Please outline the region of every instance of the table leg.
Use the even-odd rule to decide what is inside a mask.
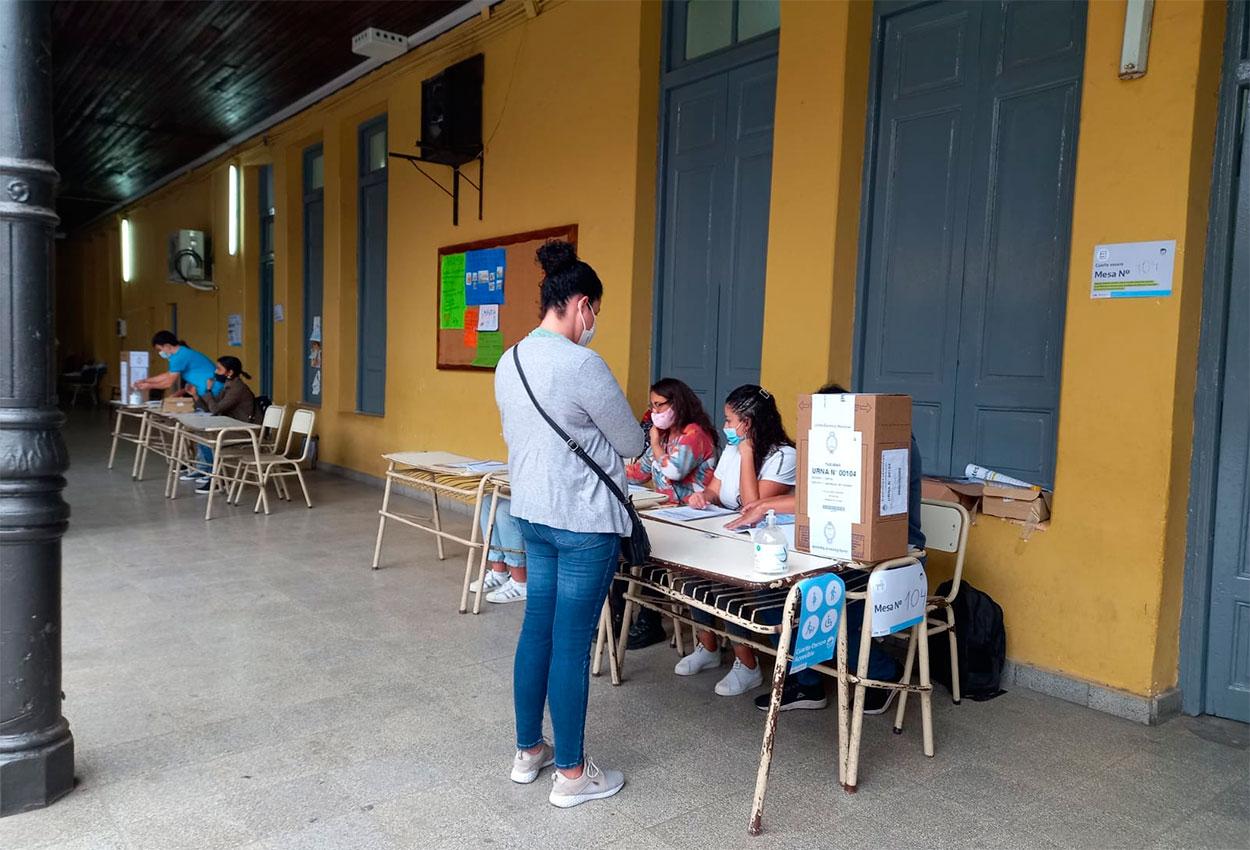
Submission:
[[[209,472],[209,489],[206,506],[205,521],[211,520],[211,510],[214,496],[218,486],[218,480],[222,463],[222,433],[219,432],[215,442],[213,462]]]
[[[371,567],[374,571],[378,568],[385,525],[393,483],[394,461],[390,461],[388,467],[381,510],[379,512],[379,523]]]
[[[118,445],[121,427],[124,418],[121,409],[118,409],[115,417],[112,435],[112,442],[107,467],[108,470],[112,470],[114,463]]]
[[[641,573],[641,567],[631,567],[630,572],[630,579],[627,586],[625,602],[623,607],[621,628],[616,645],[618,674],[623,677],[624,659],[628,644],[628,636],[635,603],[628,598],[636,593],[636,583],[633,579]]]
[[[837,675],[838,747],[838,775],[839,783],[843,788],[847,788],[846,779],[849,731],[848,724],[848,695],[849,691],[848,672],[848,641],[844,605],[843,616],[839,617],[836,662]]]
[[[619,686],[621,683],[620,668],[617,662],[615,635],[611,627],[611,612],[609,600],[605,600],[601,615],[605,626],[609,664],[610,679],[612,684]]]
[[[183,430],[181,424],[177,424],[172,437],[172,448],[167,469],[166,492],[168,498],[176,499],[178,479],[178,464],[184,450]]]
[[[871,595],[866,595],[857,669],[858,680],[855,685],[851,722],[849,747],[847,761],[845,789],[853,793],[857,788],[858,761],[862,730],[864,704],[866,693],[866,688],[862,681],[868,677],[869,656],[872,643],[871,624]]]
[[[258,499],[258,503],[263,506],[265,515],[269,515],[270,511],[267,496],[267,470],[263,473],[260,458],[260,452],[258,435],[255,431],[251,431],[250,434],[254,455],[255,463],[257,471],[259,495]]]
[[[139,436],[135,456],[132,465],[132,479],[139,480],[140,473],[141,457],[146,454],[149,426],[149,417],[146,410],[141,418]]]
[[[432,489],[432,508],[434,523],[436,532],[436,547],[439,561],[445,560],[444,541],[442,536],[441,519],[439,504],[439,496],[437,490]]]
[[[748,826],[749,835],[757,835],[761,833],[764,801],[775,741],[776,728],[790,656],[790,642],[793,625],[801,598],[797,584],[791,588],[786,600],[774,668],[771,697],[766,721],[751,815]]]
[[[592,676],[598,677],[601,673],[604,644],[607,642],[606,637],[611,631],[610,605],[605,599],[605,606],[601,611],[592,657],[592,667],[591,672]]]
[[[931,705],[932,695],[929,666],[928,619],[926,614],[916,628],[916,639],[918,643],[920,682],[922,689],[920,693],[922,719],[923,749],[926,756],[934,757],[934,750]]]
[[[473,613],[479,614],[484,593],[484,580],[490,545],[497,513],[498,503],[500,498],[498,488],[494,488],[492,494],[492,503],[487,519],[487,523],[480,554],[478,576],[478,588],[476,592]],[[470,579],[470,569],[467,565],[462,591],[461,607],[464,608],[467,602],[467,596]]]
[[[919,629],[919,624],[910,630],[908,647],[902,674],[901,683],[905,685],[910,685],[917,651],[917,636]],[[898,699],[899,703],[897,708],[893,730],[894,734],[902,734],[906,705],[909,695],[908,688],[903,688],[899,694]]]

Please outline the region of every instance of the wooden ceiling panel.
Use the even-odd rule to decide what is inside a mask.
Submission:
[[[53,62],[56,165],[62,176],[58,211],[69,230],[313,91],[364,60],[350,51],[351,36],[371,25],[410,36],[460,6],[465,0],[424,0],[401,2],[334,0],[267,2],[163,0],[56,0],[53,4]]]

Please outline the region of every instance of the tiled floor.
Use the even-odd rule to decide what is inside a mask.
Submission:
[[[67,430],[73,461],[67,494],[74,514],[64,547],[65,711],[76,737],[79,788],[55,806],[0,821],[0,847],[114,850],[490,847],[790,848],[838,847],[1243,847],[1250,843],[1250,763],[1245,726],[1185,718],[1150,729],[1020,689],[983,704],[935,699],[937,756],[924,759],[915,722],[902,737],[891,736],[887,718],[868,718],[859,794],[834,789],[834,712],[783,714],[763,836],[750,840],[745,832],[762,724],[750,701],[713,696],[714,671],[688,680],[672,676],[673,652],[660,646],[630,656],[625,686],[593,682],[587,745],[598,760],[625,770],[629,784],[612,800],[559,811],[545,801],[545,782],[517,787],[506,778],[511,756],[510,667],[522,606],[491,607],[478,617],[455,613],[462,558],[439,563],[427,538],[398,527],[388,539],[381,571],[368,570],[380,491],[322,474],[311,485],[316,509],[281,502],[267,518],[240,507],[204,523],[201,497],[161,498],[161,481],[130,482],[128,468],[106,472],[104,418],[80,414]]]

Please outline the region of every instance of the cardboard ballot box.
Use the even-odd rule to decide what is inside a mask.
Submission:
[[[120,351],[119,383],[120,397],[124,400],[128,400],[133,383],[149,378],[150,354],[147,350]]]
[[[863,562],[874,562],[907,555],[908,547],[908,501],[911,425],[911,400],[909,396],[880,394],[800,395],[798,406],[798,472],[796,494],[796,546],[800,551]]]

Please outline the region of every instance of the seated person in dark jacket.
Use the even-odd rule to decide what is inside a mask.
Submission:
[[[212,379],[202,389],[189,382],[186,387],[187,392],[195,399],[197,409],[216,415],[225,416],[245,422],[253,422],[255,410],[255,396],[243,379],[252,377],[244,371],[240,359],[229,355],[218,358]],[[200,446],[201,471],[182,477],[187,480],[199,479],[201,483],[195,492],[208,494],[212,483],[202,474],[211,468],[214,453],[206,446]],[[214,395],[214,385],[220,385],[219,391]]]
[[[823,679],[817,672],[809,669],[787,676],[780,710],[825,708],[827,702]],[[922,462],[914,434],[911,439],[909,467],[909,547],[924,552],[925,538],[920,526]],[[769,508],[779,514],[796,512],[796,497],[792,494],[757,501],[745,507],[743,513],[726,524],[728,528],[749,528],[764,518]],[[898,681],[901,677],[901,671],[896,661],[874,643],[870,649],[868,676],[879,681]],[[863,601],[846,606],[848,657],[853,667],[858,656],[863,616]],[[899,691],[891,689],[868,688],[865,697],[865,714],[883,714]],[[849,392],[838,384],[829,384],[817,390],[817,394],[844,394]],[[762,710],[768,710],[771,694],[767,692],[756,698],[756,706]],[[780,622],[780,612],[775,612],[776,622]]]

